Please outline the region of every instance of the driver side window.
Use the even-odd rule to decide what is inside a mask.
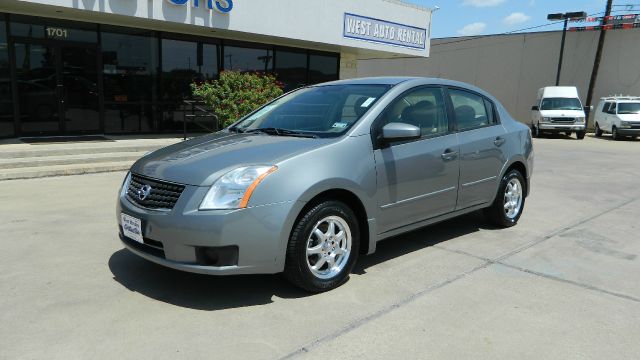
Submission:
[[[441,88],[431,87],[424,87],[412,90],[402,95],[397,99],[385,110],[380,127],[392,122],[397,123],[404,123],[416,126],[421,129],[422,137],[430,137],[443,135],[449,132],[449,125],[447,117],[443,94]]]

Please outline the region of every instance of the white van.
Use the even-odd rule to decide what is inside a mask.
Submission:
[[[595,116],[595,133],[596,137],[600,137],[605,133],[611,133],[614,140],[619,140],[623,137],[627,136],[636,137],[640,136],[640,97],[624,96],[614,96],[612,97],[602,98],[598,106]]]
[[[565,133],[568,137],[575,131],[577,139],[583,139],[586,132],[585,111],[579,98],[577,88],[565,86],[550,86],[538,89],[537,103],[532,108],[532,131],[535,137],[539,137],[544,133]]]

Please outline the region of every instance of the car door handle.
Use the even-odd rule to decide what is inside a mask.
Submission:
[[[499,147],[500,146],[504,144],[506,140],[507,139],[505,139],[501,137],[497,137],[494,141],[494,144]]]
[[[453,160],[458,157],[458,152],[450,149],[447,149],[441,156],[444,161],[448,161]]]

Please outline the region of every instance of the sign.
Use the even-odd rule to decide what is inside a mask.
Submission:
[[[166,0],[171,4],[180,6],[181,5],[186,5],[191,2],[192,7],[197,8],[201,6],[201,4],[211,10],[216,10],[222,13],[226,14],[230,13],[233,8],[233,0]]]
[[[426,49],[427,33],[427,29],[387,21],[348,13],[344,14],[344,23],[343,36],[347,38],[383,44],[423,50]]]
[[[50,27],[46,27],[46,31],[47,35],[48,38],[59,39],[67,39],[69,35],[69,33],[68,29],[64,28]]]

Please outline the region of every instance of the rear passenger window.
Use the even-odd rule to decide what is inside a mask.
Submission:
[[[408,92],[397,99],[385,111],[382,116],[381,127],[392,122],[409,124],[420,128],[423,137],[442,135],[448,133],[449,128],[443,94],[440,88],[423,87]]]
[[[494,104],[490,101],[488,99],[484,98],[485,107],[488,115],[488,118],[489,124],[497,124],[498,122],[497,116],[496,116]]]
[[[449,89],[449,92],[453,106],[457,124],[458,130],[462,131],[475,128],[486,126],[494,123],[493,116],[493,110],[489,115],[483,97],[466,91],[455,89]]]

